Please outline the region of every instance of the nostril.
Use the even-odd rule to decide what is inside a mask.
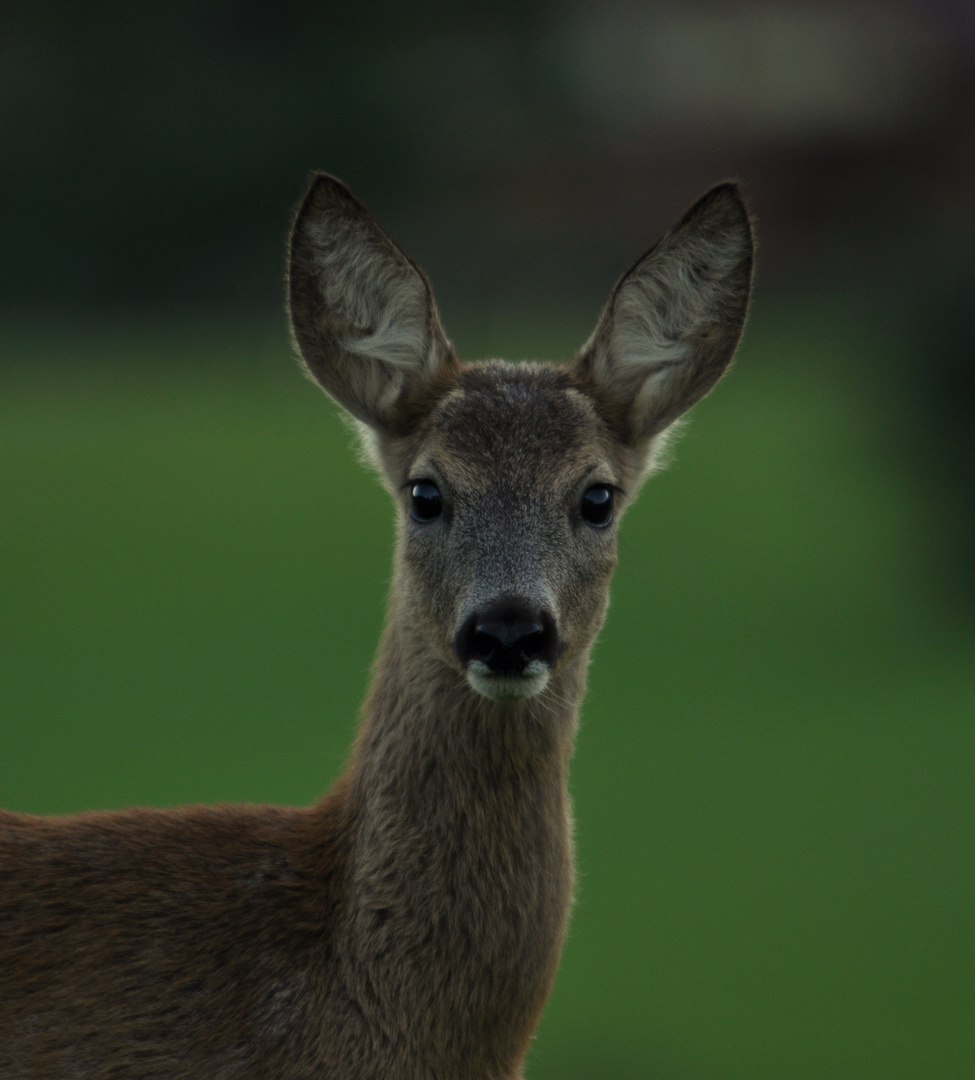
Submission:
[[[506,600],[491,605],[472,615],[464,622],[455,639],[455,651],[464,667],[476,661],[484,665],[494,674],[521,675],[534,660],[549,664],[557,658],[559,651],[554,618],[521,600]]]

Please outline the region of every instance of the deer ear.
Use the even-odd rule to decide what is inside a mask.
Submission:
[[[443,331],[427,276],[397,245],[368,210],[335,177],[316,175],[297,213],[289,244],[289,309],[293,334],[306,368],[316,381],[356,418],[379,432],[395,433],[408,424],[409,406],[454,360],[453,351]]]
[[[624,439],[637,444],[661,433],[711,389],[729,365],[743,329],[750,292],[754,244],[749,216],[736,185],[729,183],[714,188],[698,201],[678,224],[619,280],[590,340],[581,349],[574,366],[576,376],[606,407],[607,412]]]

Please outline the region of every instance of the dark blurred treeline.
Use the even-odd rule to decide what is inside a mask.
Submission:
[[[852,283],[879,292],[891,285],[949,292],[970,265],[975,226],[971,209],[975,156],[975,16],[969,2],[767,2],[556,3],[549,0],[426,0],[406,5],[377,0],[342,5],[304,0],[171,0],[163,5],[7,0],[1,17],[0,78],[3,308],[183,304],[274,309],[279,302],[281,247],[288,215],[310,169],[334,171],[353,185],[401,233],[422,239],[440,288],[502,304],[597,283],[616,272],[621,249],[634,255],[703,188],[729,175],[741,177],[762,222],[763,289]]]
[[[559,312],[603,296],[617,273],[711,183],[739,176],[761,223],[759,298],[831,293],[889,323],[917,365],[903,363],[895,378],[914,399],[902,440],[929,448],[935,468],[948,470],[975,550],[972,283],[975,275],[975,7],[967,0],[753,0],[729,5],[702,0],[556,2],[552,0],[421,0],[407,5],[380,0],[343,4],[304,0],[174,0],[155,6],[111,0],[6,0],[0,16],[0,314],[19,321],[140,310],[275,316],[280,311],[286,221],[311,169],[329,170],[349,182],[430,272],[443,306],[455,310]]]

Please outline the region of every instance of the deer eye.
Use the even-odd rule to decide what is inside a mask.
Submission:
[[[613,519],[613,513],[614,493],[612,488],[605,485],[593,485],[583,495],[580,509],[582,518],[591,525],[598,528],[603,528],[609,525]]]
[[[443,511],[442,497],[438,488],[432,483],[428,481],[420,481],[412,485],[411,494],[410,514],[413,520],[419,523],[428,523],[440,517]]]

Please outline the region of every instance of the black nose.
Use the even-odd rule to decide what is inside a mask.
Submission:
[[[466,667],[474,661],[481,661],[495,675],[521,675],[532,661],[538,660],[550,665],[556,660],[560,651],[554,620],[548,613],[519,598],[506,598],[495,602],[466,618],[455,638],[454,647],[459,660]]]

